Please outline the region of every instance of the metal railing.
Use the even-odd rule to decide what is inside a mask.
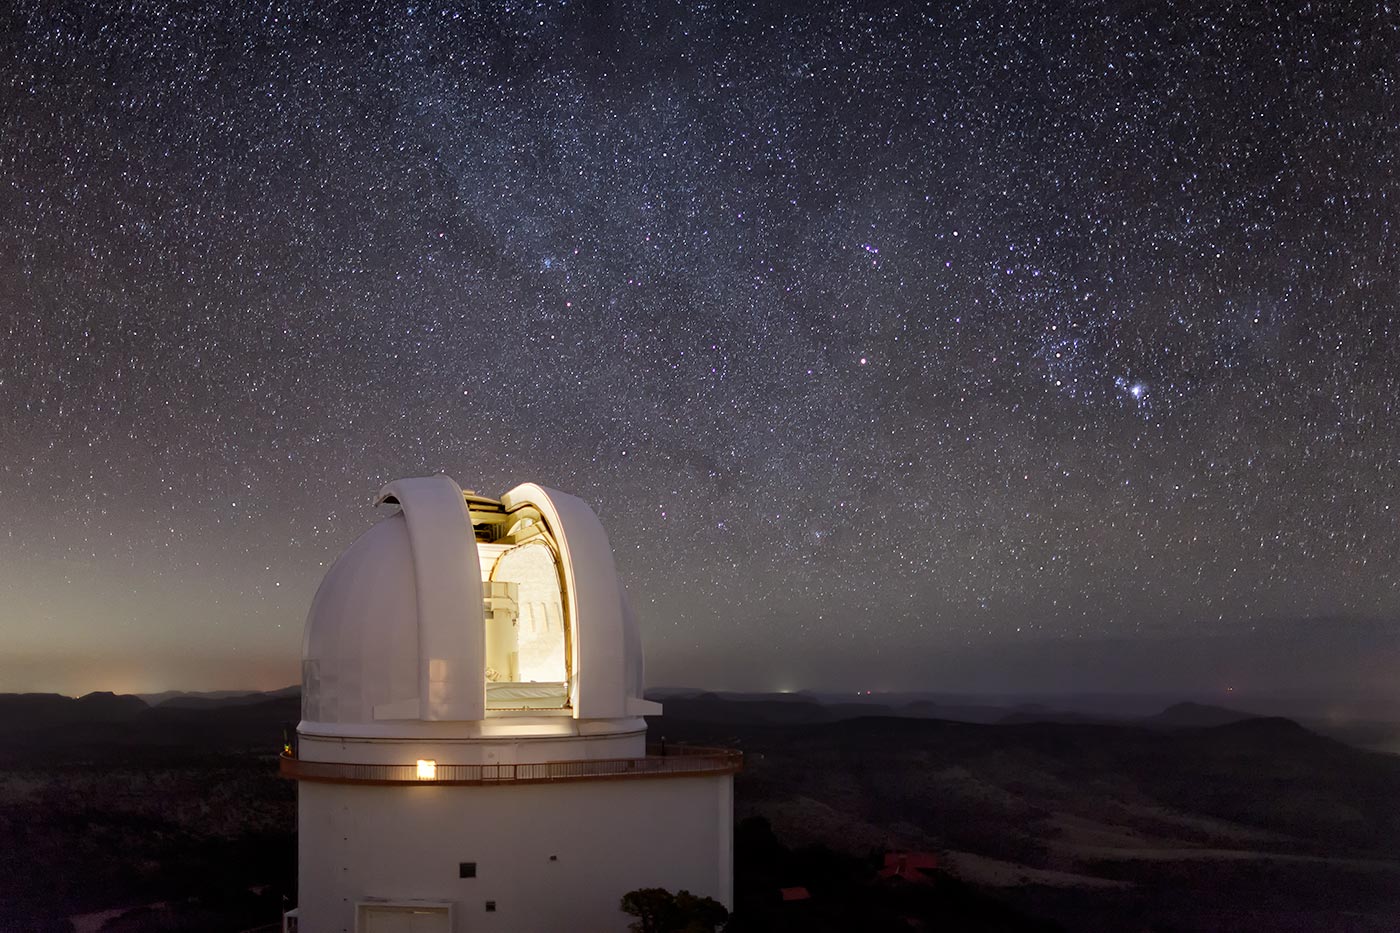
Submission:
[[[335,783],[388,784],[494,785],[662,777],[700,776],[738,772],[742,767],[742,753],[734,750],[673,745],[667,748],[649,747],[646,757],[573,760],[510,764],[450,764],[433,762],[426,770],[417,763],[396,764],[348,763],[303,760],[284,753],[280,759],[280,774],[284,778]]]

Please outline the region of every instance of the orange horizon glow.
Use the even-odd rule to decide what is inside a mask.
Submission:
[[[58,658],[10,656],[0,660],[0,693],[48,693],[77,697],[96,692],[109,692],[121,695],[145,695],[169,692],[204,692],[227,691],[268,692],[300,684],[301,679],[299,659],[295,657],[223,659],[219,658],[121,657]]]

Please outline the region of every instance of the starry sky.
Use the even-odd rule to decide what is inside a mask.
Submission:
[[[434,3],[19,3],[0,13],[0,690],[276,688],[295,681],[304,612],[329,561],[375,519],[369,499],[386,480],[441,471],[488,495],[532,479],[585,497],[603,518],[643,626],[651,682],[745,689],[1112,690],[1396,691],[1400,678],[1400,254],[1400,12],[1373,5],[1252,3]]]

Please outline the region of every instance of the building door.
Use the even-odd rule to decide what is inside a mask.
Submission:
[[[447,907],[424,907],[362,904],[359,908],[357,933],[452,933],[449,913]]]

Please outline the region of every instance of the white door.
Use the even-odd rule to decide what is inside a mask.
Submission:
[[[451,933],[448,910],[444,907],[423,907],[380,905],[360,905],[358,933]]]

